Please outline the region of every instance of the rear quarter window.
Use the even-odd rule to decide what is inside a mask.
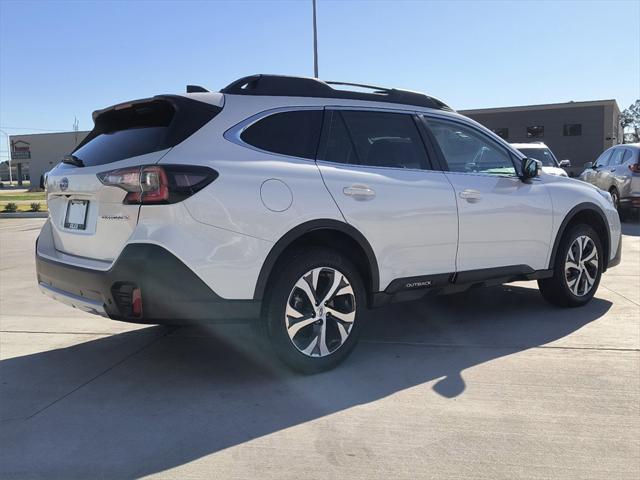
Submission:
[[[273,153],[309,159],[315,159],[321,128],[323,111],[319,110],[298,110],[296,111],[278,112],[261,119],[244,130],[240,137],[246,143],[261,150]]]

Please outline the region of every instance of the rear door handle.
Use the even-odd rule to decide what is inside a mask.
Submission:
[[[479,201],[482,197],[481,192],[477,190],[471,189],[465,189],[459,193],[460,198],[462,198],[470,202]]]
[[[357,200],[365,200],[372,199],[376,194],[374,190],[369,187],[365,185],[351,185],[343,188],[343,194],[347,196],[351,197]]]

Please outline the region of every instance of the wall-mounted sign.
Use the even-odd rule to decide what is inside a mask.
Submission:
[[[11,160],[26,160],[31,158],[30,143],[21,140],[11,141]]]

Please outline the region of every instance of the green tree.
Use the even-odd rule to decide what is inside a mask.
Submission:
[[[640,99],[638,99],[626,109],[621,112],[620,120],[623,131],[623,143],[634,143],[639,141],[640,123]]]

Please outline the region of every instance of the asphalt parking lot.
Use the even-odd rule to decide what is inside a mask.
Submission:
[[[309,377],[292,374],[257,348],[247,327],[230,325],[202,328],[172,328],[134,325],[93,317],[49,300],[36,290],[33,254],[34,243],[43,219],[0,220],[0,478],[127,478],[151,475],[161,478],[464,478],[485,479],[512,478],[640,479],[640,224],[624,224],[623,263],[604,275],[596,300],[581,309],[559,310],[543,302],[533,281],[377,309],[370,316],[365,338],[345,364],[334,371]]]

